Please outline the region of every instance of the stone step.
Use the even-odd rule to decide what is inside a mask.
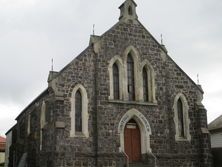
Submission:
[[[147,167],[147,164],[145,164],[140,162],[138,163],[131,163],[130,162],[129,167]]]

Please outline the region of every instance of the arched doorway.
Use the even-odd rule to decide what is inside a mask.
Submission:
[[[146,154],[152,152],[150,145],[150,141],[151,129],[150,125],[146,117],[136,109],[130,109],[123,115],[119,122],[118,129],[118,131],[120,139],[120,144],[119,151],[124,153],[124,154],[126,153],[125,144],[125,130],[127,123],[130,123],[130,120],[134,120],[135,123],[136,121],[136,127],[138,127],[140,140],[138,141],[142,142],[139,144],[141,145],[140,150],[141,148],[140,153],[141,155]]]
[[[141,137],[140,130],[138,125],[134,119],[132,119],[127,122],[127,123],[124,130],[124,143],[125,153],[127,154],[130,163],[135,162],[137,162],[141,160]]]

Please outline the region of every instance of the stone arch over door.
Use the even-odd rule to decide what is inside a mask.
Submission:
[[[118,127],[118,131],[120,138],[120,152],[125,152],[124,145],[124,130],[126,125],[129,120],[134,119],[138,125],[140,130],[141,136],[141,154],[151,153],[150,143],[150,139],[151,131],[150,125],[148,121],[144,115],[137,110],[136,109],[132,109],[128,111],[122,116],[122,117],[119,123]]]

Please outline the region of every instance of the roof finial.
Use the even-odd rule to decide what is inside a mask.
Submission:
[[[93,24],[93,35],[95,35],[95,24]]]
[[[200,81],[199,83],[199,74],[197,74],[197,83],[199,86]]]
[[[163,35],[161,33],[161,45],[163,45]]]
[[[51,71],[55,70],[53,68],[54,65],[53,62],[53,57],[51,60]]]

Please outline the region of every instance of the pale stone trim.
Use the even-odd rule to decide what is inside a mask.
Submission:
[[[119,94],[120,98],[119,100],[122,100],[123,98],[123,71],[124,71],[123,69],[123,65],[122,61],[120,57],[116,55],[116,56],[113,57],[109,62],[108,70],[109,72],[109,77],[110,89],[110,93],[109,100],[113,100],[114,98],[114,89],[113,85],[114,87],[113,82],[113,64],[116,63],[118,67],[119,73],[119,92],[120,90]]]
[[[44,127],[46,123],[46,105],[44,100],[42,103],[41,110],[40,123],[40,127],[43,128],[44,128]]]
[[[40,150],[42,150],[42,146],[43,136],[43,132],[42,132],[44,127],[46,123],[46,116],[45,118],[46,112],[46,105],[44,100],[42,103],[41,109],[40,122]]]
[[[147,106],[157,106],[157,103],[146,102],[140,101],[127,101],[113,100],[109,100],[109,103],[113,103],[126,104],[133,104]]]
[[[174,120],[176,133],[175,136],[175,140],[178,141],[191,141],[190,129],[189,128],[190,122],[189,115],[188,110],[189,112],[189,106],[185,96],[181,93],[178,93],[175,98],[174,101],[173,109],[174,113]],[[179,135],[178,118],[178,114],[177,103],[179,99],[181,99],[183,106],[183,111],[184,127],[184,132],[185,137],[183,138],[182,139]]]
[[[124,131],[126,123],[131,119],[134,119],[137,123],[139,127],[141,135],[141,154],[144,154],[149,153],[152,151],[150,145],[150,135],[152,134],[151,132],[151,128],[149,123],[145,116],[137,110],[135,109],[131,109],[125,113],[121,119],[118,126],[118,133],[120,137],[120,146],[119,151],[121,152],[125,152],[124,145]]]
[[[149,96],[148,101],[152,103],[157,103],[156,98],[156,92],[155,77],[155,73],[152,66],[148,60],[145,60],[141,63],[140,74],[139,76],[141,77],[140,82],[141,86],[140,93],[140,99],[144,101],[143,92],[144,91],[143,88],[143,69],[145,66],[148,76],[148,92],[149,90],[148,98]]]
[[[139,53],[136,48],[132,46],[128,46],[124,52],[123,54],[124,58],[123,63],[124,68],[123,83],[123,99],[127,101],[129,101],[128,98],[129,100],[127,81],[128,83],[127,74],[127,58],[129,53],[131,53],[134,63],[134,74],[135,96],[135,101],[138,101],[142,99],[140,99],[141,85],[141,81],[139,75],[138,77],[139,72],[138,69],[139,71],[138,65],[139,67]]]
[[[71,105],[71,110],[70,114],[71,120],[71,124],[70,137],[89,137],[88,128],[88,118],[89,120],[88,111],[88,99],[86,90],[81,84],[77,84],[74,88],[72,92],[72,94],[70,99]],[[76,132],[75,131],[75,94],[79,89],[82,97],[82,133],[80,134]]]

